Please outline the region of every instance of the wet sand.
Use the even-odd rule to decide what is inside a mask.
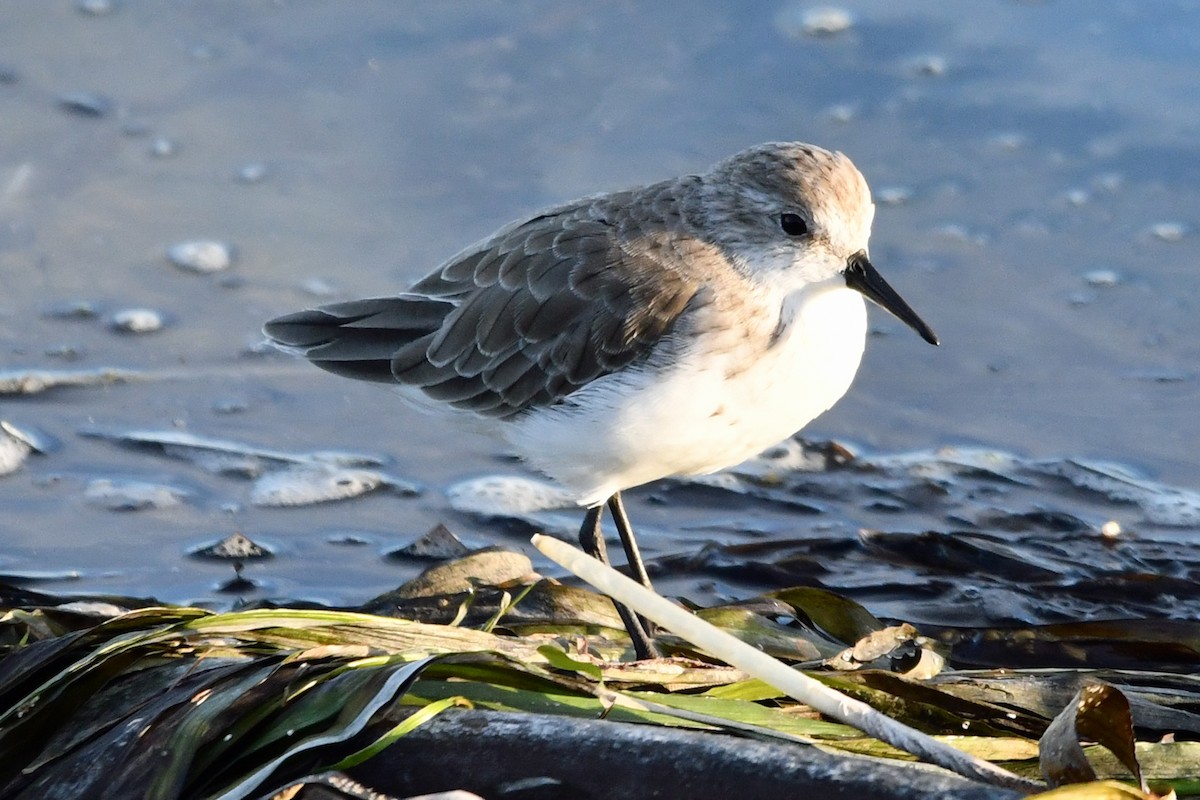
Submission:
[[[146,373],[146,381],[0,397],[0,419],[61,443],[0,479],[0,573],[79,575],[42,584],[53,591],[106,591],[225,605],[237,598],[215,592],[229,566],[187,558],[189,549],[239,531],[276,549],[276,559],[250,570],[264,594],[353,604],[409,578],[420,566],[380,557],[444,520],[470,544],[526,546],[525,531],[456,514],[443,492],[458,480],[521,468],[457,420],[421,415],[381,388],[344,381],[259,347],[264,319],[313,304],[394,291],[505,222],[561,200],[687,172],[760,140],[803,139],[846,151],[868,177],[879,201],[871,258],[943,337],[935,351],[876,309],[866,358],[850,395],[806,431],[884,453],[974,444],[1038,459],[1099,459],[1123,464],[1143,478],[1193,491],[1200,487],[1198,408],[1200,209],[1196,11],[1187,6],[1073,2],[979,4],[958,15],[935,3],[848,2],[850,29],[818,37],[802,31],[805,4],[703,3],[681,12],[655,4],[584,10],[547,3],[500,5],[377,2],[272,4],[119,2],[98,16],[61,1],[5,4],[0,59],[0,371],[122,368]],[[183,432],[291,452],[346,449],[389,459],[386,471],[426,487],[415,499],[387,492],[295,509],[252,506],[247,479],[79,433],[91,429]],[[792,537],[883,524],[864,498],[818,516],[710,508],[702,498],[657,505],[653,487],[632,504],[649,556],[753,539],[749,527]],[[111,511],[97,501],[96,481],[137,481],[179,490],[178,503],[146,511]],[[227,270],[196,274],[169,263],[167,248],[197,238],[232,244],[236,259]],[[114,330],[112,316],[128,308],[157,311],[164,327],[144,334]],[[941,510],[903,518],[903,530],[952,528]],[[1135,510],[1114,510],[1125,529],[1151,528]],[[1194,543],[1198,527],[1181,525],[1154,534]]]

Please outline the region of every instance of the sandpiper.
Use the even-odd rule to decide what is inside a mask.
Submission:
[[[264,326],[267,337],[336,375],[413,387],[427,400],[493,421],[494,427],[525,461],[570,490],[587,512],[578,538],[585,551],[607,561],[600,525],[604,505],[609,507],[635,577],[650,586],[619,493],[660,478],[710,473],[739,463],[790,436],[834,404],[848,389],[860,363],[867,332],[865,296],[936,345],[936,334],[887,283],[867,257],[874,208],[865,179],[845,155],[802,143],[767,143],[739,152],[703,172],[624,191],[585,197],[513,223],[464,250],[400,294],[334,304],[277,318]],[[658,653],[641,620],[619,606],[639,658]]]

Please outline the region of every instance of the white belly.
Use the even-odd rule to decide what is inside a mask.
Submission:
[[[866,309],[860,293],[835,285],[808,290],[789,299],[787,311],[792,320],[773,343],[770,338],[778,317],[740,331],[701,334],[675,365],[654,370],[635,370],[606,376],[571,395],[567,403],[537,411],[506,426],[506,437],[528,462],[574,492],[583,506],[600,503],[617,491],[669,476],[705,474],[739,463],[790,436],[834,404],[848,390],[860,362],[865,343]]]

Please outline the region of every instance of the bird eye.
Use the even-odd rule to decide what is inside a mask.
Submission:
[[[808,232],[808,226],[804,219],[800,215],[788,212],[780,215],[780,226],[784,233],[790,236],[805,236]]]

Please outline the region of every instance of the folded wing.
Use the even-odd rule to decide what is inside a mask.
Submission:
[[[647,226],[625,216],[615,223],[603,213],[607,205],[583,201],[513,226],[459,255],[401,295],[340,303],[275,319],[263,328],[267,336],[283,347],[297,351],[325,370],[357,379],[400,383],[419,387],[431,397],[487,416],[508,417],[530,408],[552,404],[591,381],[647,358],[655,345],[670,333],[688,304],[696,302],[700,285],[681,267],[680,240],[654,236]]]

